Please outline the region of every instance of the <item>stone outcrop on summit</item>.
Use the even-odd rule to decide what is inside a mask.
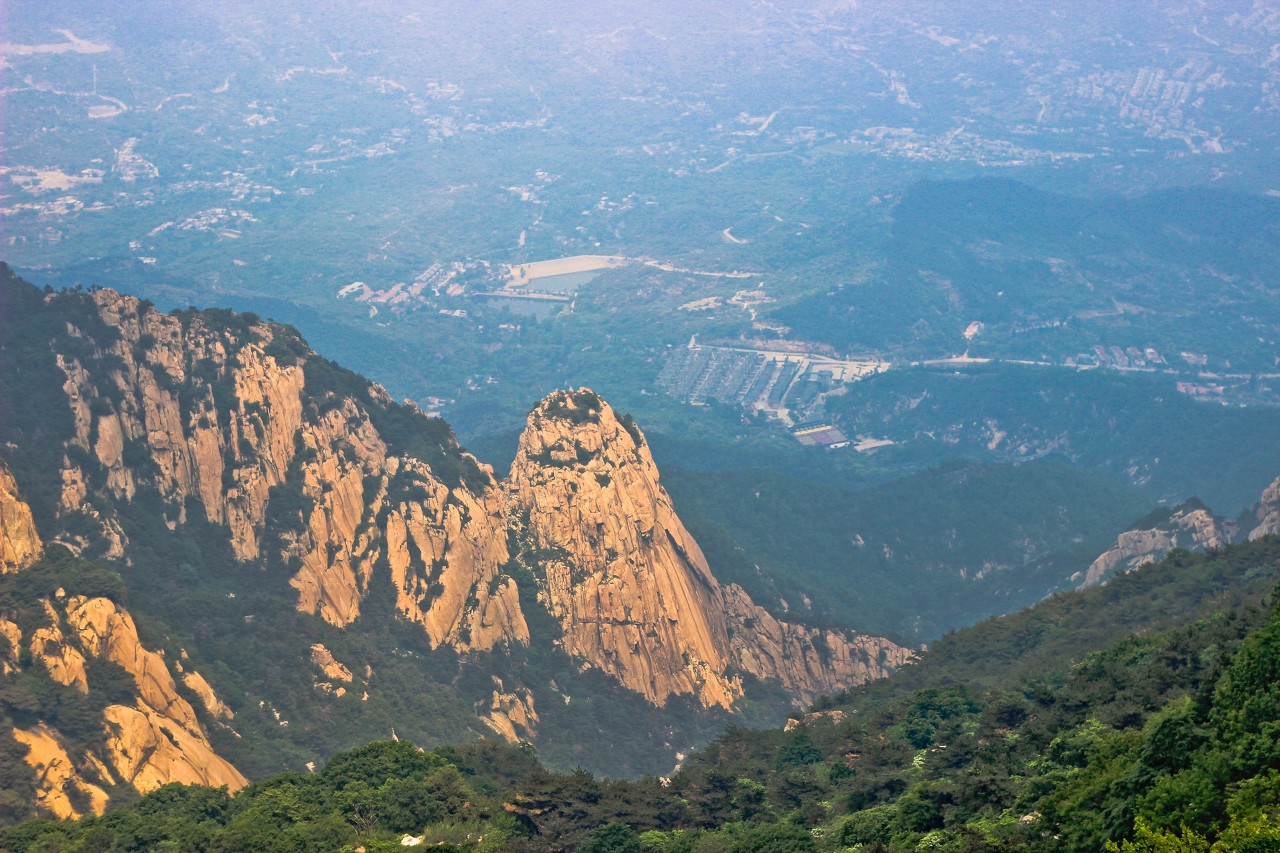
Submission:
[[[513,515],[522,521],[538,558],[539,598],[562,625],[565,651],[586,660],[658,705],[677,694],[692,694],[705,706],[730,707],[743,692],[739,671],[780,682],[789,693],[803,701],[887,674],[913,657],[911,652],[884,639],[836,631],[821,631],[781,622],[753,603],[741,587],[719,585],[704,556],[675,513],[642,433],[590,390],[554,393],[531,412],[508,483]]]
[[[1077,576],[1078,588],[1082,589],[1104,582],[1116,574],[1131,571],[1149,563],[1157,562],[1175,547],[1210,549],[1222,547],[1231,539],[1213,514],[1201,506],[1186,506],[1178,508],[1165,522],[1151,527],[1124,531],[1117,538],[1116,544],[1096,558],[1082,577]]]

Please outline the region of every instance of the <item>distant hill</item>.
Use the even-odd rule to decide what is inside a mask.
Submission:
[[[1129,521],[1146,513],[1151,501],[1147,494],[1117,477],[1092,473],[1054,459],[1019,465],[982,465],[953,460],[931,469],[878,486],[855,491],[761,471],[669,471],[663,479],[716,571],[749,589],[755,599],[780,612],[794,612],[919,640],[931,640],[948,631],[1031,604],[1063,587],[1114,541]]]
[[[1212,375],[1272,373],[1276,358],[1274,274],[1280,255],[1280,199],[1198,187],[1159,191],[1138,197],[1088,199],[1045,192],[1008,179],[983,178],[966,181],[924,181],[912,187],[894,206],[892,234],[884,246],[884,264],[863,282],[845,284],[778,309],[772,315],[798,338],[825,342],[844,352],[875,350],[916,359],[929,352],[1038,361],[1148,369],[1178,367],[1193,378],[1197,367]]]
[[[1243,407],[1200,403],[1176,391],[1172,384],[1149,377],[1116,374],[1111,371],[1083,371],[994,364],[948,369],[907,369],[881,374],[850,386],[847,394],[829,400],[830,411],[849,434],[866,434],[898,442],[889,452],[908,457],[943,459],[957,454],[976,461],[1021,462],[1049,456],[1061,457],[1087,469],[1122,477],[1172,505],[1194,496],[1229,516],[1251,505],[1280,469],[1280,446],[1271,438],[1280,431],[1280,410],[1269,406]]]

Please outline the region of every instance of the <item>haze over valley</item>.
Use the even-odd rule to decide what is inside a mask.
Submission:
[[[1272,0],[1014,3],[1004,0],[589,3],[37,3],[21,0],[0,14],[0,827],[0,849],[387,849],[429,844],[467,851],[1061,850],[1266,849],[1280,834],[1272,711],[1247,699],[1271,693],[1280,486],[1280,7]]]

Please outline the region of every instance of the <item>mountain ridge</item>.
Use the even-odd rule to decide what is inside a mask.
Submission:
[[[912,657],[912,651],[880,638],[777,621],[736,586],[720,586],[671,506],[639,428],[586,389],[552,394],[530,413],[527,448],[504,481],[459,446],[447,424],[392,401],[383,389],[317,356],[292,328],[225,311],[159,313],[145,302],[109,291],[42,293],[12,277],[0,284],[5,302],[29,323],[3,329],[5,350],[43,369],[4,377],[5,447],[0,487],[5,567],[32,563],[43,540],[47,559],[103,560],[139,584],[174,584],[167,616],[120,652],[93,632],[66,632],[89,600],[98,624],[133,625],[132,610],[72,587],[27,621],[65,626],[30,666],[14,660],[19,677],[40,671],[91,696],[99,689],[67,660],[101,658],[134,673],[133,694],[104,716],[108,728],[173,733],[167,769],[122,758],[151,749],[130,741],[110,754],[117,770],[97,788],[150,790],[171,780],[242,784],[246,776],[218,755],[225,748],[240,756],[278,723],[270,737],[293,744],[272,673],[288,668],[294,681],[309,677],[314,699],[291,699],[309,729],[325,726],[324,714],[366,715],[385,698],[385,654],[423,658],[425,670],[483,671],[532,642],[530,607],[550,613],[559,635],[524,653],[599,673],[653,708],[654,715],[760,713],[749,683],[770,684],[797,703],[886,674]],[[266,678],[248,695],[216,658],[184,671],[180,658],[200,652],[199,631],[174,635],[186,607],[182,584],[201,585],[194,543],[223,552],[218,610],[243,609],[243,631],[272,630],[285,614],[251,591],[256,586],[338,632],[394,628],[408,645],[359,660],[331,640],[298,645],[297,659],[262,662]],[[510,740],[538,740],[548,683],[497,666],[483,690],[474,684],[449,702],[470,702],[476,729]],[[78,767],[47,800],[93,784],[88,750],[54,761]],[[176,567],[155,562],[162,539],[191,557]],[[206,732],[211,740],[188,744],[176,729]],[[555,697],[573,675],[548,680]],[[205,781],[181,768],[212,767]],[[34,727],[12,726],[35,744]],[[593,401],[582,424],[578,401]],[[230,713],[249,741],[229,727]],[[39,729],[59,741],[56,727]]]

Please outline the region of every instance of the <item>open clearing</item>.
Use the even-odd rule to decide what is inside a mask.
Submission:
[[[37,193],[49,190],[67,190],[81,184],[102,183],[102,172],[78,175],[69,175],[56,168],[50,169],[30,169],[16,170],[9,175],[12,182],[29,192]]]
[[[577,273],[595,272],[625,265],[630,259],[618,256],[596,255],[579,255],[565,258],[509,266],[508,286],[523,286],[533,280]]]

